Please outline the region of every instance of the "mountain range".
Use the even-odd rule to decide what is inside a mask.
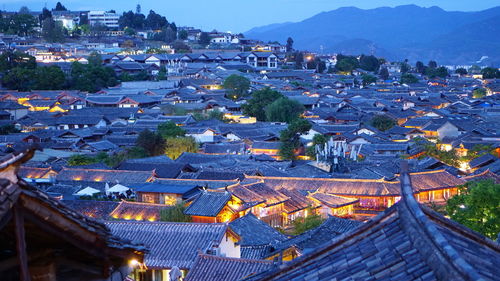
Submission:
[[[293,38],[295,49],[314,51],[323,53],[362,54],[374,54],[392,60],[399,60],[408,59],[413,62],[419,60],[426,62],[430,60],[435,60],[443,64],[473,64],[478,63],[492,65],[500,65],[500,6],[482,11],[472,12],[462,12],[446,11],[438,7],[425,8],[414,5],[405,5],[392,8],[386,7],[365,10],[353,7],[346,7],[327,12],[323,12],[300,22],[280,23],[254,28],[244,33],[246,37],[268,41],[286,42],[288,37]]]

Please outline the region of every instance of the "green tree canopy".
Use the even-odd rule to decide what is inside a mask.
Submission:
[[[42,23],[42,37],[48,42],[63,42],[65,38],[65,31],[63,26],[61,22],[57,22],[51,17],[47,17],[49,18],[44,19]]]
[[[265,108],[266,120],[272,122],[285,122],[289,123],[294,120],[298,118],[305,110],[304,106],[297,101],[289,99],[285,97],[281,97],[269,105]]]
[[[287,129],[283,130],[280,134],[280,140],[281,142],[279,154],[281,158],[287,160],[291,160],[295,159],[296,150],[300,147],[301,143],[300,142],[300,135],[305,133],[309,131],[312,126],[307,120],[303,119],[296,119],[288,125]]]
[[[380,61],[376,57],[372,55],[368,56],[362,55],[359,60],[359,64],[360,68],[365,70],[368,71],[374,72],[378,71],[378,70],[380,66]]]
[[[199,44],[205,46],[209,45],[211,40],[211,39],[208,32],[202,32],[199,39]]]
[[[93,164],[98,162],[99,161],[95,158],[91,156],[82,154],[74,154],[76,155],[72,155],[68,160],[68,165],[71,166],[77,166],[88,165]]]
[[[38,67],[35,72],[35,78],[34,76],[35,82],[34,88],[38,90],[59,90],[64,88],[66,80],[64,72],[57,66],[48,66]]]
[[[180,137],[184,137],[186,132],[185,131],[185,130],[178,126],[173,122],[171,121],[167,121],[169,122],[165,122],[158,125],[158,132],[164,139],[171,138]]]
[[[186,152],[190,152],[194,153],[198,152],[198,145],[193,137],[178,137],[176,138],[167,138],[166,140],[165,151],[166,155],[175,160],[176,159],[183,153]]]
[[[190,222],[192,221],[191,216],[184,214],[184,212],[186,208],[182,202],[171,207],[167,207],[161,210],[160,211],[160,219],[161,221],[172,222]]]
[[[188,32],[186,30],[182,30],[178,32],[178,37],[180,40],[184,40],[188,39]]]
[[[430,68],[430,67],[426,69],[425,74],[430,78],[437,78],[435,77],[445,78],[449,75],[448,70],[446,67],[442,66],[441,67],[435,68]]]
[[[15,67],[6,73],[2,78],[2,85],[9,89],[23,91],[28,91],[34,88],[36,82],[34,78],[36,71],[33,69],[19,67]]]
[[[19,51],[14,51],[8,50],[0,54],[0,72],[7,71],[16,67],[32,69],[36,69],[36,61],[35,57],[29,55]]]
[[[146,151],[147,151],[150,156],[156,156],[161,155],[165,153],[165,141],[160,134],[158,134],[146,129],[140,133],[136,141],[136,146],[141,147]]]
[[[401,77],[401,81],[399,81],[403,84],[414,84],[419,82],[418,78],[411,74],[406,73],[408,74],[403,74]]]
[[[370,85],[368,84],[376,83],[377,79],[375,76],[367,74],[363,74],[362,77],[362,82],[363,86]]]
[[[487,93],[485,89],[483,88],[478,88],[473,91],[473,98],[479,99],[485,97]]]
[[[353,56],[349,56],[339,55],[337,57],[337,62],[335,66],[335,67],[338,71],[347,72],[351,72],[355,69],[359,67],[359,62],[357,58]]]
[[[259,121],[266,121],[266,117],[265,108],[272,103],[278,99],[284,97],[281,93],[270,88],[266,86],[266,88],[252,92],[251,98],[247,100],[246,104],[242,104],[243,114],[254,117]]]
[[[425,72],[425,68],[426,68],[423,62],[419,61],[417,61],[415,66],[417,73],[424,74]]]
[[[455,74],[456,73],[463,76],[463,75],[467,75],[468,73],[466,69],[464,68],[459,68],[455,70]]]
[[[225,80],[223,84],[224,89],[228,90],[229,98],[236,100],[242,97],[244,97],[248,95],[248,91],[250,87],[250,80],[242,76],[234,74],[233,74],[228,77]]]
[[[481,74],[483,75],[483,79],[491,79],[500,78],[500,70],[497,68],[490,67],[486,67],[481,70]]]
[[[380,69],[379,75],[382,80],[386,80],[389,79],[390,74],[389,73],[388,69],[385,67],[384,67]]]
[[[493,180],[482,180],[468,183],[460,189],[460,193],[454,196],[447,201],[446,210],[451,219],[460,223],[492,239],[496,239],[500,231],[500,209],[499,205],[500,199],[500,184],[493,183]]]
[[[293,221],[292,225],[294,230],[293,233],[294,235],[298,235],[317,227],[321,225],[324,221],[324,219],[320,216],[315,214],[309,209],[308,213],[310,214],[309,216],[305,218],[303,217],[299,217]]]
[[[386,115],[377,115],[373,117],[370,123],[371,123],[371,125],[381,131],[385,131],[390,129],[396,125],[396,124],[395,120],[391,118]]]

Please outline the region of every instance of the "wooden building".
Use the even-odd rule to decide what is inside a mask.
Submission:
[[[0,272],[1,280],[51,280],[123,280],[132,270],[131,266],[142,263],[144,248],[112,235],[106,226],[75,211],[55,200],[51,199],[48,195],[29,185],[17,176],[18,167],[33,156],[34,150],[28,150],[15,154],[10,154],[0,159],[0,246],[2,250],[0,254]]]

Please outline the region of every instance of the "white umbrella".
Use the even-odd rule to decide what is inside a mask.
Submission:
[[[129,189],[129,188],[120,184],[117,184],[112,187],[108,189],[108,193],[115,193],[126,194],[126,193]]]
[[[92,195],[100,192],[101,191],[94,188],[90,187],[87,187],[77,192],[75,195],[82,196],[92,196]]]

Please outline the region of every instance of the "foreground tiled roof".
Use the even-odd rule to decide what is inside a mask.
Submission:
[[[0,159],[0,219],[4,219],[4,217],[16,204],[27,214],[32,212],[34,218],[53,224],[53,226],[64,224],[61,235],[73,236],[74,240],[83,239],[93,240],[97,244],[101,245],[103,251],[109,250],[103,255],[111,256],[111,250],[117,251],[114,254],[118,255],[118,252],[124,251],[130,254],[134,253],[142,255],[139,251],[145,251],[145,248],[128,240],[118,236],[112,235],[108,228],[102,223],[98,221],[88,217],[58,201],[38,189],[27,184],[16,175],[20,164],[29,160],[34,155],[34,150],[30,149],[16,154],[9,154]],[[77,233],[71,231],[80,230],[84,229],[87,233],[88,237],[79,237]]]
[[[301,252],[307,252],[317,248],[327,242],[340,235],[348,232],[359,227],[363,224],[358,221],[331,216],[319,226],[294,237],[273,245],[274,249],[273,253],[268,253],[267,255],[282,251],[292,247]]]
[[[106,224],[111,230],[113,234],[140,243],[142,243],[151,249],[145,256],[145,265],[150,269],[166,269],[176,266],[180,269],[191,269],[199,251],[205,252],[214,246],[218,246],[228,228],[227,224],[214,223],[210,224],[206,223],[183,223],[161,222],[128,222],[106,222]]]
[[[200,254],[197,258],[192,268],[188,273],[184,280],[187,281],[234,281],[271,268],[273,264],[272,261],[256,260],[247,259],[231,258]]]
[[[404,165],[402,174],[400,178],[403,197],[399,202],[375,218],[356,229],[327,242],[313,251],[277,268],[266,271],[244,280],[341,280],[346,279],[367,280],[498,280],[498,269],[500,265],[500,245],[460,225],[449,220],[427,208],[419,205],[414,197],[410,177],[407,172],[407,165]]]

